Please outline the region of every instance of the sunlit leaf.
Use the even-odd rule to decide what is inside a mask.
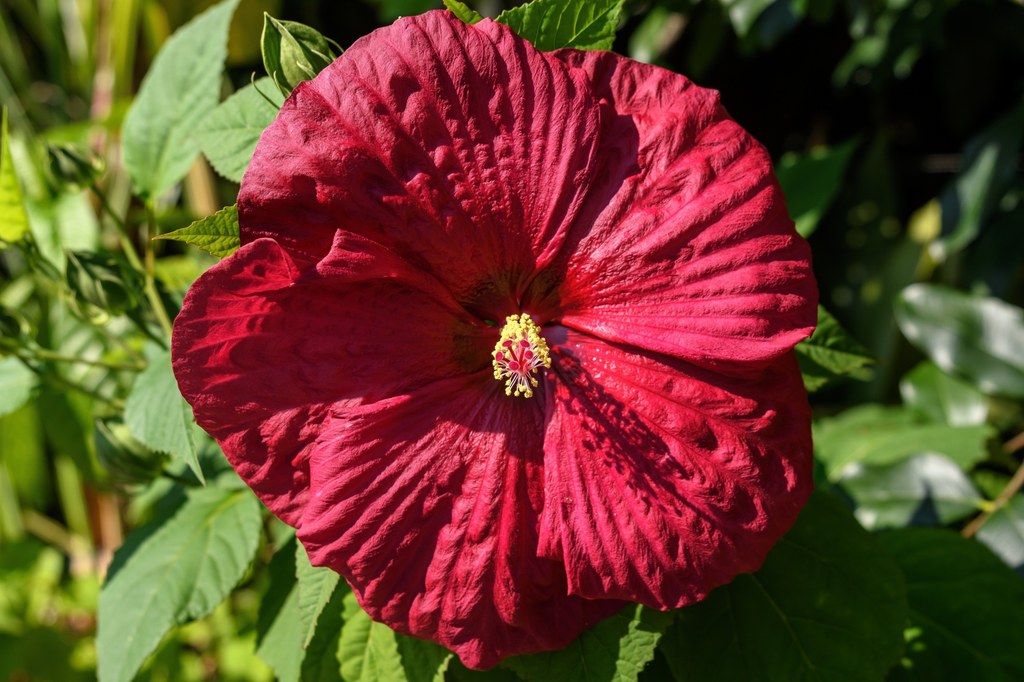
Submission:
[[[839,485],[847,492],[856,504],[855,516],[868,530],[915,525],[942,525],[958,520],[977,510],[982,496],[959,466],[947,457],[927,452],[890,465],[874,466],[855,464],[846,468],[838,480]]]
[[[0,416],[11,414],[20,408],[28,402],[38,381],[35,373],[25,366],[22,361],[15,357],[11,356],[0,359]]]
[[[906,338],[944,371],[964,375],[984,392],[1020,398],[1024,395],[1024,310],[997,299],[966,294],[946,287],[928,284],[915,284],[904,289],[895,304],[896,321]]]
[[[596,0],[585,2],[573,0],[536,0],[502,12],[495,21],[508,25],[517,34],[530,42],[539,49],[547,51],[568,47],[584,50],[604,50],[611,49],[623,10],[624,0]]]
[[[240,245],[237,205],[231,205],[220,210],[212,215],[202,218],[183,228],[159,235],[156,239],[167,239],[181,241],[202,249],[219,258],[227,257],[236,251]]]
[[[225,59],[228,30],[232,15],[239,0],[224,0],[188,23],[171,36],[155,58],[125,119],[122,131],[124,164],[137,194],[156,199],[183,177],[200,151],[195,131],[217,106],[221,87],[221,70]]]
[[[482,20],[483,16],[459,0],[444,0],[445,7],[455,14],[459,19],[468,24],[474,24]]]
[[[148,366],[136,378],[126,401],[124,415],[125,423],[136,438],[150,449],[174,455],[182,459],[200,480],[204,480],[203,472],[198,460],[196,444],[196,428],[191,408],[181,395],[174,377],[169,351],[152,348],[147,352]]]
[[[216,487],[191,491],[187,500],[173,516],[158,525],[136,529],[117,555],[100,596],[97,643],[100,682],[126,682],[132,679],[145,660],[172,627],[207,615],[229,594],[247,570],[257,547],[262,521],[261,505],[249,491],[227,491]]]
[[[12,243],[21,239],[28,231],[29,227],[27,214],[23,203],[21,189],[15,172],[8,139],[8,125],[7,108],[3,107],[0,111],[0,243]]]
[[[620,612],[585,631],[566,649],[510,658],[505,664],[528,682],[542,682],[553,679],[569,682],[634,682],[644,667],[652,658],[663,633],[672,621],[672,614],[637,605],[624,608]]]
[[[319,615],[312,638],[307,645],[301,666],[300,679],[304,682],[343,682],[337,655],[343,622],[344,602],[346,596],[350,591],[348,585],[341,580],[335,587],[328,601]]]
[[[1024,658],[1020,654],[1020,644],[1024,639],[1024,582],[981,544],[961,537],[955,532],[932,529],[903,529],[880,535],[882,546],[895,558],[906,578],[909,607],[906,651],[900,665],[894,668],[887,679],[896,681],[975,680],[989,682],[1008,682],[1024,679]]]
[[[298,592],[298,606],[302,647],[308,646],[313,637],[320,616],[339,582],[340,575],[329,568],[311,566],[305,547],[296,542],[295,560],[296,564],[296,588]]]
[[[985,458],[987,452],[986,441],[994,435],[994,430],[987,425],[957,426],[927,422],[914,412],[904,408],[867,404],[854,407],[836,416],[818,421],[814,428],[815,455],[824,465],[829,478],[834,481],[842,475],[848,466],[859,463],[876,466],[897,463],[919,453],[940,453],[946,455],[965,470]]]
[[[816,230],[818,223],[830,206],[840,187],[849,161],[859,142],[855,139],[831,148],[819,148],[803,155],[787,154],[782,157],[775,170],[786,199],[787,207],[799,233],[805,237],[809,236]]]
[[[344,619],[338,652],[338,659],[341,666],[341,674],[344,682],[405,682],[405,675],[399,654],[394,632],[385,625],[372,620],[359,606],[354,593],[349,593],[344,600]]]
[[[1018,493],[1009,502],[994,513],[976,533],[976,538],[985,544],[1010,567],[1024,577],[1024,495]]]
[[[704,601],[678,611],[675,625],[667,631],[660,649],[679,680],[742,680],[746,682],[777,682],[781,680],[880,680],[899,657],[903,644],[902,633],[907,611],[905,590],[899,569],[871,535],[864,531],[840,503],[822,493],[815,494],[791,531],[773,548],[762,568],[713,591]]]
[[[218,174],[235,182],[240,183],[263,130],[274,120],[283,101],[283,97],[270,78],[263,78],[240,89],[217,107],[195,131],[201,150]]]
[[[269,567],[269,583],[258,614],[257,631],[257,655],[273,669],[279,682],[299,682],[303,659],[305,655],[296,570],[297,542],[293,534],[274,554]]]
[[[805,386],[808,391],[816,391],[844,377],[859,379],[867,379],[870,375],[869,366],[875,362],[869,352],[846,332],[835,318],[819,305],[818,312],[818,324],[812,336],[799,344],[795,348]]]
[[[955,426],[983,425],[988,415],[988,398],[975,387],[945,373],[933,363],[925,361],[921,363],[900,380],[900,391],[904,404],[926,415],[934,421]]]

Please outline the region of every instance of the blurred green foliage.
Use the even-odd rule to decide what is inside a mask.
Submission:
[[[797,350],[816,413],[816,450],[823,493],[763,572],[743,578],[668,625],[641,611],[602,623],[579,648],[623,647],[641,680],[722,670],[700,642],[741,641],[811,607],[778,576],[801,564],[838,615],[854,613],[836,582],[860,581],[878,593],[896,589],[860,626],[881,621],[908,641],[903,654],[861,632],[850,645],[859,653],[846,670],[874,680],[898,659],[891,679],[1020,679],[1021,659],[1008,654],[1021,631],[1019,574],[1024,572],[1024,310],[1024,5],[1015,0],[629,0],[602,4],[623,8],[613,50],[672,69],[721,92],[724,105],[772,153],[796,226],[812,243],[823,306],[818,333]],[[216,259],[188,245],[199,244],[218,257],[231,252],[236,188],[256,140],[282,100],[271,77],[287,92],[340,49],[383,23],[443,5],[421,0],[299,1],[241,0],[228,25],[228,4],[206,15],[199,33],[178,33],[178,56],[202,55],[199,70],[153,62],[171,34],[215,3],[210,0],[3,0],[0,4],[0,97],[4,110],[0,158],[0,680],[78,680],[96,676],[100,583],[108,600],[129,580],[166,566],[136,551],[154,537],[186,549],[206,536],[173,535],[210,504],[247,535],[231,536],[214,524],[206,530],[240,558],[227,578],[183,597],[157,619],[140,616],[152,650],[133,653],[142,680],[240,680],[353,678],[391,670],[371,668],[358,648],[335,661],[337,641],[360,641],[413,658],[453,680],[479,677],[440,652],[380,630],[361,615],[343,586],[326,588],[287,532],[260,512],[208,437],[195,427],[168,371],[166,332],[187,286]],[[808,632],[744,655],[764,675],[789,668],[801,645],[813,654],[831,649]],[[553,670],[577,670],[579,661],[557,656],[516,661],[490,677],[536,679]],[[729,632],[704,627],[729,599],[764,592],[779,611],[756,601]],[[865,552],[845,557],[843,547],[816,547],[822,566],[799,559],[801,536],[809,546],[828,533]],[[481,0],[469,6],[492,18],[519,3]],[[522,8],[505,15],[561,45]],[[277,69],[285,52],[304,55],[301,69]],[[887,529],[878,545],[848,514],[869,530]],[[834,551],[850,574],[831,574]],[[654,654],[662,634],[678,648]],[[623,668],[621,659],[601,663],[610,676]],[[268,39],[278,49],[265,74]],[[281,20],[265,33],[265,12]],[[207,64],[225,62],[224,76]]]

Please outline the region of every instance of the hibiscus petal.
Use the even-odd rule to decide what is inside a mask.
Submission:
[[[588,626],[622,608],[622,602],[605,599],[589,600],[569,595],[561,562],[536,557],[538,514],[543,501],[542,442],[543,416],[539,402],[505,400],[496,383],[484,396],[474,382],[457,377],[404,396],[334,414],[329,430],[318,440],[310,460],[310,499],[297,531],[314,564],[335,568],[352,584],[364,609],[373,617],[402,632],[436,641],[454,650],[468,667],[487,668],[508,655],[564,647]]]
[[[555,305],[561,310],[561,324],[613,341],[667,354],[722,371],[741,373],[750,366],[758,371],[811,333],[816,321],[816,294],[807,243],[795,233],[766,152],[720,106],[717,92],[699,88],[680,75],[611,54],[562,51],[557,56],[587,74],[597,97],[609,100],[621,117],[635,126],[640,145],[634,158],[623,157],[621,147],[601,148],[603,164],[595,173],[622,178],[617,194],[609,201],[597,196],[593,224],[578,224],[567,239],[564,254],[547,279],[533,294],[538,308]]]
[[[413,284],[427,286],[419,273],[391,270],[391,278],[368,280],[356,270],[339,268],[326,258],[321,271],[302,275],[290,256],[276,241],[261,239],[243,246],[234,256],[215,265],[190,290],[175,324],[172,348],[174,370],[182,392],[193,407],[198,423],[219,441],[232,464],[272,511],[291,524],[297,522],[307,493],[309,452],[330,417],[328,407],[343,402],[370,401],[407,391],[437,379],[481,370],[476,358],[490,340],[481,336],[482,323],[474,323]],[[345,261],[345,252],[339,243],[332,257]]]
[[[550,259],[595,179],[591,170],[602,110],[590,96],[583,75],[540,53],[505,27],[486,21],[470,27],[443,11],[402,19],[359,40],[314,80],[299,85],[261,139],[238,196],[243,242],[261,236],[272,237],[307,260],[318,260],[329,248],[336,230],[345,230],[373,239],[442,281],[458,299],[498,317],[513,313],[536,264]]]
[[[695,602],[739,573],[757,570],[772,545],[791,525],[812,490],[810,416],[797,365],[791,354],[768,368],[757,381],[729,380],[671,358],[626,349],[569,330],[552,349],[553,370],[545,384],[549,419],[545,441],[545,498],[540,543],[541,555],[563,560],[573,595],[635,600],[659,608],[676,608]]]

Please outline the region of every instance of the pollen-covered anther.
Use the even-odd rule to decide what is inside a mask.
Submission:
[[[532,397],[534,388],[538,386],[538,381],[535,375],[541,367],[550,368],[551,362],[548,345],[540,333],[540,329],[528,314],[524,314],[508,316],[492,355],[495,380],[505,380],[505,394],[512,396]]]

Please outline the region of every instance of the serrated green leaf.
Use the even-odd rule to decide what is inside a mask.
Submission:
[[[785,196],[788,210],[796,225],[797,231],[806,238],[816,230],[818,223],[830,206],[841,184],[850,159],[858,144],[858,140],[854,139],[835,147],[816,149],[804,155],[787,154],[782,157],[776,167],[776,174]]]
[[[502,12],[495,20],[510,27],[516,34],[532,43],[539,50],[548,51],[568,47],[584,50],[611,50],[622,14],[624,0],[594,0],[590,2],[580,2],[576,0],[534,0],[534,1]]]
[[[910,607],[906,633],[907,647],[901,664],[893,669],[887,679],[895,681],[974,680],[989,682],[1009,682],[1024,679],[1024,658],[1020,654],[1020,644],[1024,639],[1024,582],[985,547],[950,531],[930,529],[903,529],[879,535],[883,546],[896,560],[905,575]]]
[[[269,568],[269,584],[258,614],[257,631],[257,655],[273,669],[281,682],[299,682],[305,652],[303,642],[296,569],[296,540],[294,534],[290,534],[288,539],[275,553],[271,560]]]
[[[1024,310],[997,299],[966,294],[946,287],[928,284],[915,284],[904,289],[897,299],[894,307],[897,324],[908,340],[945,371],[966,376],[983,392],[1024,399]]]
[[[869,530],[917,525],[944,525],[962,518],[978,510],[982,496],[959,466],[944,455],[926,453],[890,465],[874,466],[855,464],[847,467],[837,482],[850,496],[856,505],[854,513],[863,526]]]
[[[222,209],[211,215],[198,220],[188,226],[156,237],[158,239],[170,239],[184,242],[202,249],[215,256],[221,258],[229,256],[239,248],[240,242],[237,206],[232,205]]]
[[[869,366],[875,362],[869,352],[846,332],[835,318],[819,305],[817,326],[811,337],[798,344],[795,349],[806,389],[812,392],[818,390],[844,377],[859,379],[867,379],[870,374]]]
[[[262,56],[265,69],[269,77],[275,82],[282,93],[288,95],[300,82],[311,79],[334,60],[336,56],[330,42],[324,36],[314,29],[301,23],[276,19],[264,12],[264,24],[261,39]]]
[[[17,358],[12,356],[0,359],[0,416],[11,414],[27,403],[30,399],[37,383],[37,376]]]
[[[313,637],[321,614],[339,583],[340,575],[329,568],[312,566],[302,543],[296,543],[295,557],[296,569],[296,588],[298,592],[298,606],[302,647],[307,647]]]
[[[216,171],[224,177],[235,182],[241,182],[263,130],[274,120],[284,99],[271,78],[263,78],[240,89],[217,107],[196,131],[196,137],[202,151]]]
[[[483,16],[459,0],[444,0],[445,7],[465,23],[472,25],[482,20]]]
[[[454,656],[452,652],[441,646],[432,642],[413,637],[402,635],[396,633],[396,642],[407,682],[445,682],[447,669]]]
[[[1018,493],[1009,502],[994,513],[976,533],[977,539],[985,544],[1011,568],[1024,575],[1024,495]]]
[[[543,682],[554,679],[570,682],[634,682],[642,669],[652,658],[662,634],[672,621],[672,614],[634,604],[585,631],[566,649],[510,658],[504,664],[528,682]]]
[[[343,622],[344,602],[346,596],[350,591],[348,585],[342,581],[337,584],[329,600],[320,613],[313,636],[307,645],[301,668],[300,679],[304,682],[342,682],[340,667],[337,655]]]
[[[949,457],[965,471],[987,456],[986,441],[994,435],[994,430],[988,425],[966,426],[960,427],[925,422],[913,411],[903,408],[867,404],[852,408],[835,417],[820,420],[814,427],[815,456],[824,466],[830,480],[837,480],[850,465],[861,463],[871,465],[886,465],[899,462],[917,454],[928,453],[940,453]]]
[[[372,620],[360,607],[354,593],[348,593],[344,600],[344,620],[337,654],[342,677],[345,682],[405,682],[406,678],[399,652],[395,633],[385,625]]]
[[[198,460],[196,444],[196,427],[191,408],[181,395],[172,370],[170,352],[150,346],[147,351],[148,366],[136,378],[125,404],[124,419],[133,436],[150,449],[170,454],[182,459],[201,481],[205,481],[202,469]]]
[[[1016,174],[1018,153],[1024,134],[1024,106],[1001,118],[968,142],[964,152],[964,168],[940,196],[942,236],[929,245],[929,253],[937,261],[941,262],[970,244],[980,233],[989,215]]]
[[[195,131],[218,105],[221,83],[221,73],[226,54],[227,37],[231,18],[239,0],[225,0],[198,16],[172,35],[157,55],[141,86],[138,94],[127,114],[122,129],[124,163],[136,194],[152,199],[160,196],[183,177],[200,151]]]
[[[704,601],[678,611],[675,625],[666,632],[659,649],[679,680],[741,680],[745,682],[881,680],[900,655],[907,608],[905,589],[898,567],[870,534],[863,530],[840,503],[822,493],[815,493],[791,531],[779,541],[757,573],[738,576],[733,582],[712,592]]]
[[[988,416],[988,398],[975,387],[943,372],[937,365],[927,361],[921,363],[901,379],[899,387],[904,404],[927,416],[934,421],[955,426],[979,425],[985,423]]]
[[[0,111],[0,243],[12,243],[21,239],[29,230],[28,216],[23,202],[21,189],[15,172],[8,139],[8,123],[7,108],[3,107]]]
[[[228,595],[245,573],[257,548],[262,521],[261,506],[250,492],[209,488],[191,491],[186,502],[173,515],[158,526],[140,529],[132,533],[145,538],[139,543],[128,542],[115,556],[115,562],[100,594],[97,643],[100,682],[126,682],[132,679],[145,660],[172,627],[207,615]]]

